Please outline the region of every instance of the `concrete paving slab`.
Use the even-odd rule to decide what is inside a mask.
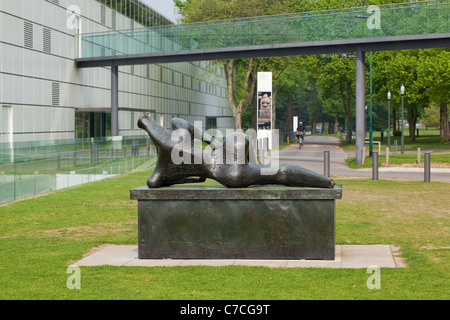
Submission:
[[[81,266],[98,266],[103,265],[122,266],[135,259],[138,253],[137,246],[123,245],[112,246],[114,245],[103,246],[100,250],[94,250],[95,252],[93,254],[89,255],[74,265]]]
[[[287,266],[285,267],[292,268],[340,268],[342,264],[342,254],[343,246],[339,245],[337,245],[335,249],[335,260],[289,260]]]
[[[368,246],[354,245],[348,245],[350,246],[345,246],[345,250],[342,251],[342,261],[341,268],[366,268],[372,265],[388,268],[395,268],[396,266],[392,252],[390,246],[382,245],[372,245]]]
[[[115,245],[109,245],[103,247],[92,254],[71,265],[80,267],[105,265],[118,266],[168,267],[179,266],[226,266],[230,265],[251,266],[260,266],[276,268],[367,268],[370,266],[377,266],[381,268],[393,268],[406,267],[404,264],[396,262],[399,258],[394,256],[394,251],[392,247],[388,245],[336,245],[336,251],[335,260],[275,260],[217,259],[138,259],[138,250],[137,246]]]

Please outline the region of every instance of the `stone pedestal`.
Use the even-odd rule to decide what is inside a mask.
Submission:
[[[335,260],[335,199],[342,199],[342,190],[339,185],[332,189],[305,188],[278,186],[261,186],[238,189],[233,189],[220,186],[196,186],[183,185],[164,188],[150,189],[146,186],[131,190],[131,199],[138,199],[138,258],[143,259],[281,259]]]

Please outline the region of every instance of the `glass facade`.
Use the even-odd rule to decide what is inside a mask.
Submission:
[[[172,22],[163,16],[159,14],[139,1],[135,0],[96,0],[102,3],[119,13],[124,15],[135,21],[141,25],[145,27],[168,25],[172,24]]]
[[[154,147],[146,137],[119,137],[109,138],[104,138],[49,141],[39,141],[8,144],[0,144],[0,205],[29,197],[67,188],[86,183],[110,178],[136,170],[149,168],[156,163],[156,151]]]
[[[111,136],[111,113],[108,111],[84,111],[75,113],[76,123],[76,139],[95,138],[102,138],[106,137]]]
[[[146,29],[146,25],[168,25],[169,21],[154,11],[135,0],[121,1],[73,0],[1,0],[0,8],[0,108],[10,107],[13,142],[44,140],[73,139],[80,137],[90,137],[92,133],[91,126],[97,124],[102,127],[94,130],[96,136],[108,136],[110,124],[98,119],[97,113],[108,120],[111,106],[111,68],[77,69],[74,61],[76,54],[76,34],[81,28],[83,33]],[[143,135],[134,121],[144,112],[164,119],[163,126],[170,127],[171,117],[181,116],[190,121],[206,121],[206,117],[221,117],[218,126],[225,128],[232,127],[232,117],[227,97],[226,83],[222,69],[208,62],[126,66],[119,68],[119,135]],[[84,112],[90,118],[92,111],[97,119],[81,127]],[[9,139],[0,126],[0,143]],[[79,15],[78,26],[73,18]],[[79,133],[88,130],[88,134]]]
[[[188,50],[196,50],[263,45],[282,44],[367,38],[445,33],[450,32],[449,20],[450,10],[450,2],[442,0],[378,6],[383,28],[368,29],[367,20],[372,14],[367,13],[367,7],[357,8],[260,17],[240,19],[154,27],[140,30],[123,30],[119,32],[114,32],[83,34],[81,38],[81,58],[89,58],[106,56],[172,52]]]

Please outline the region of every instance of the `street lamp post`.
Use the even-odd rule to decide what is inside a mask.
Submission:
[[[373,70],[372,66],[373,54],[371,50],[370,52],[370,119],[369,140],[369,156],[372,157],[373,149],[373,118],[372,114],[373,104],[373,85],[372,87],[373,79]],[[372,29],[370,29],[370,37],[372,37]]]
[[[390,107],[391,93],[389,90],[387,94],[388,104],[388,124],[387,129],[388,143],[388,147],[390,151],[390,121]]]
[[[401,135],[401,154],[404,154],[404,99],[405,89],[404,84],[402,84],[400,90],[401,90],[402,104],[401,108],[402,113],[401,122],[402,120],[401,126],[402,130]]]

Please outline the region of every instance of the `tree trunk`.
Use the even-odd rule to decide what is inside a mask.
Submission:
[[[276,95],[277,93],[276,88],[273,88],[272,95],[272,124],[271,128],[272,130],[276,129],[276,102],[275,104],[276,99]]]
[[[292,124],[293,118],[293,112],[294,102],[292,98],[293,97],[288,97],[287,100],[287,119],[286,123],[287,129],[286,127],[286,132],[291,132],[293,129],[293,122]]]
[[[235,93],[234,78],[234,60],[230,60],[225,63],[224,64],[224,69],[227,85],[228,94],[228,98],[232,112],[233,117],[235,126],[240,125],[240,124],[235,122],[240,118],[236,116],[236,114],[237,110]]]
[[[257,92],[255,91],[252,104],[252,115],[251,128],[256,131],[258,128],[258,109],[257,96]]]
[[[409,128],[410,142],[415,142],[415,138],[416,124],[418,116],[418,111],[416,106],[415,106],[408,109],[408,118]]]
[[[335,115],[335,119],[334,132],[332,132],[332,133],[336,132],[337,134],[339,130],[339,124],[337,115]]]
[[[227,84],[228,93],[228,97],[234,121],[235,130],[242,129],[242,119],[245,112],[249,105],[251,104],[255,89],[257,80],[257,76],[258,60],[254,59],[248,59],[247,67],[244,78],[242,93],[238,101],[236,93],[235,76],[235,60],[229,60],[224,64],[224,68]]]
[[[449,134],[450,136],[449,128],[448,109],[447,102],[445,101],[446,102],[441,102],[440,107],[440,135],[441,137],[446,139],[446,142],[450,141],[449,140]]]
[[[346,84],[340,83],[339,88],[342,105],[345,113],[345,117],[347,125],[346,132],[346,143],[350,144],[351,143],[350,124],[350,118],[351,120],[350,111],[350,105],[352,93],[351,84],[349,83]],[[345,84],[346,88],[344,90],[344,86]]]

